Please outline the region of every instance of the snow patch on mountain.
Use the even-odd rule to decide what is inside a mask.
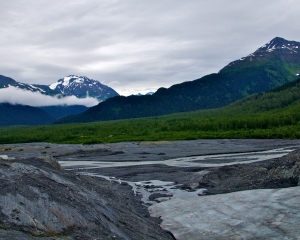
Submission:
[[[289,53],[298,53],[297,49],[299,48],[299,43],[294,41],[289,41],[282,38],[276,37],[266,44],[257,50],[256,53],[267,52],[272,52],[276,50],[287,50],[291,52]]]
[[[100,83],[99,81],[83,76],[70,75],[65,77],[50,85],[49,86],[50,89],[58,91],[64,95],[69,96],[73,95],[79,98],[84,98],[88,96],[90,96],[96,98],[101,101],[106,99],[110,97],[117,96],[119,95],[116,91],[109,87]]]
[[[269,42],[264,45],[258,49],[253,53],[249,54],[247,57],[244,57],[238,60],[246,60],[244,59],[251,61],[253,60],[253,57],[263,57],[265,53],[270,53],[276,51],[287,51],[292,54],[294,53],[298,53],[299,46],[300,46],[299,42],[285,40],[285,39],[278,37],[276,37]]]
[[[53,90],[56,89],[57,85],[61,84],[59,82],[55,82],[57,83],[54,83],[50,85],[49,84],[49,88]]]
[[[267,57],[269,54],[278,52],[286,54],[296,54],[300,53],[299,48],[300,50],[300,43],[295,41],[290,41],[283,38],[277,37],[275,37],[275,38],[256,50],[255,52],[248,55],[230,63],[222,69],[220,71],[229,67],[233,66],[234,64],[238,64],[242,61],[243,61],[247,64],[248,60],[250,62],[254,60],[259,61],[265,57]]]

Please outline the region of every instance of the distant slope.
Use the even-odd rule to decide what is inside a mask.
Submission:
[[[232,138],[236,139],[247,138],[278,138],[300,139],[300,79],[282,86],[265,93],[252,95],[222,108],[171,114],[158,117],[154,117],[113,121],[91,123],[85,124],[58,124],[35,128],[36,127],[0,128],[0,143],[10,143],[43,141],[61,143],[83,143],[88,144],[112,142],[135,141],[180,140],[197,139],[227,139]]]
[[[65,106],[49,106],[37,107],[43,110],[52,116],[56,119],[59,119],[65,117],[69,115],[74,115],[79,114],[87,110],[88,108],[88,107],[80,105],[73,105],[69,106],[63,105]]]
[[[0,89],[3,88],[7,88],[10,86],[14,86],[14,87],[28,91],[35,92],[39,92],[43,94],[53,96],[58,94],[61,92],[50,89],[48,86],[44,85],[40,85],[28,84],[18,82],[11,78],[1,75],[0,76]]]
[[[0,126],[24,125],[41,125],[53,123],[52,122],[56,119],[41,109],[25,105],[14,105],[7,103],[0,103]]]
[[[295,80],[297,75],[300,71],[300,42],[288,41],[282,38],[277,37],[246,57],[240,59],[229,64],[218,73],[205,76],[199,79],[192,81],[174,85],[167,89],[161,88],[151,96],[143,96],[115,97],[107,100],[93,107],[81,114],[62,119],[56,123],[79,122],[89,122],[107,120],[135,118],[142,117],[157,116],[172,113],[214,108],[225,106],[235,101],[255,93],[265,92],[273,88]]]
[[[299,103],[300,99],[300,79],[297,80],[278,87],[264,93],[254,94],[250,96],[235,102],[223,108],[222,111],[228,112],[245,113],[252,113],[263,112],[272,110],[277,109],[279,110],[293,104]]]

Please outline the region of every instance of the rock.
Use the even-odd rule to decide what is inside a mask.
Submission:
[[[299,186],[300,176],[300,151],[295,151],[283,157],[273,160],[251,164],[239,164],[210,169],[210,172],[201,177],[198,178],[199,182],[199,188],[204,187],[208,189],[208,193],[213,194],[225,193],[244,190],[268,188],[278,188]]]
[[[153,193],[149,196],[149,200],[152,201],[161,202],[158,200],[157,199],[165,198],[170,199],[173,195],[158,193]]]
[[[54,157],[50,156],[42,156],[38,157],[38,158],[43,160],[51,165],[56,169],[58,170],[62,170],[62,168],[58,162]]]
[[[32,158],[0,162],[0,235],[4,239],[34,239],[38,238],[45,239],[57,239],[61,236],[65,239],[155,239],[173,239],[171,235],[162,230],[157,224],[140,205],[138,201],[133,195],[129,186],[110,182],[99,178],[77,175],[72,172],[57,170],[55,159],[48,159]]]

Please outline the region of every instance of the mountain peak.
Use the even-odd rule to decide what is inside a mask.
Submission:
[[[269,42],[258,49],[255,53],[260,52],[272,52],[275,50],[286,50],[288,51],[297,53],[300,46],[299,42],[291,41],[289,41],[283,38],[279,37],[275,37]]]
[[[58,80],[57,82],[50,85],[49,84],[49,88],[53,90],[57,88],[59,85],[63,85],[59,88],[63,88],[73,84],[83,84],[87,81],[98,82],[98,81],[91,79],[88,78],[84,76],[70,75],[68,76],[67,76]],[[62,87],[63,86],[65,87]]]
[[[237,67],[241,65],[248,64],[253,61],[260,61],[263,59],[267,59],[272,58],[272,55],[275,54],[282,56],[289,56],[289,58],[294,58],[291,56],[295,56],[300,53],[300,42],[286,40],[286,39],[280,37],[276,37],[261,47],[257,49],[254,53],[252,53],[245,57],[243,57],[238,60],[234,61],[230,63],[218,72],[224,72],[224,70],[230,69],[233,65]]]
[[[96,97],[97,99],[102,101],[103,100],[109,98],[109,97],[118,96],[119,94],[111,88],[107,86],[102,84],[98,81],[93,79],[91,79],[85,76],[70,75],[60,79],[56,82],[50,85],[49,86],[50,89],[55,90],[60,92],[64,95],[69,96],[73,95],[79,98],[84,98],[88,95],[92,97]]]

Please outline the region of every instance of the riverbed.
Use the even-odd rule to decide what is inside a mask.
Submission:
[[[228,199],[232,199],[232,204],[226,205],[227,209],[239,205],[239,216],[243,216],[242,212],[247,210],[246,205],[256,204],[254,200],[250,197],[251,202],[244,201],[236,192],[241,192],[242,196],[259,196],[260,200],[269,201],[269,206],[279,206],[278,199],[285,199],[280,197],[273,199],[266,199],[269,194],[274,194],[265,190],[256,190],[261,192],[254,192],[252,189],[267,188],[279,188],[296,187],[296,189],[281,191],[285,194],[291,194],[298,191],[297,183],[294,176],[285,177],[278,182],[273,181],[273,172],[277,173],[286,162],[293,158],[293,152],[297,152],[300,147],[300,140],[294,140],[234,139],[230,140],[217,139],[213,140],[130,142],[106,144],[84,145],[37,143],[0,145],[0,155],[7,159],[26,157],[48,156],[56,158],[64,169],[83,175],[88,175],[131,186],[133,194],[141,198],[141,205],[149,209],[152,216],[163,218],[162,228],[172,232],[176,239],[204,239],[213,230],[208,227],[206,232],[198,226],[208,224],[205,219],[219,218],[220,215],[225,216],[215,227],[219,226],[219,230],[212,234],[210,239],[237,239],[242,236],[246,239],[251,239],[251,232],[249,228],[255,229],[255,223],[249,223],[246,228],[240,227],[236,234],[229,234],[232,229],[232,225],[222,224],[222,220],[226,222],[231,213],[222,214],[223,209],[214,210],[214,205],[204,204],[201,199],[205,199],[205,202],[218,202],[223,205]],[[255,235],[259,239],[263,239],[267,236],[278,236],[278,240],[285,236],[276,232],[283,220],[278,221],[267,226],[262,225],[263,233]],[[201,207],[198,212],[192,206],[199,203],[207,209],[211,209],[209,216]],[[249,218],[241,218],[234,222],[238,225],[249,222]],[[285,218],[291,217],[285,213],[287,209],[279,213]],[[297,195],[293,195],[291,206],[297,199]],[[199,238],[199,231],[204,233],[203,238]],[[268,175],[269,170],[274,166],[275,170]],[[260,220],[255,219],[258,223],[264,221],[263,216]],[[293,217],[299,218],[298,214],[292,213]],[[190,215],[192,219],[189,224],[187,220]],[[284,228],[289,229],[294,226],[289,225]],[[298,208],[294,207],[296,213]],[[242,191],[251,190],[245,193]]]

